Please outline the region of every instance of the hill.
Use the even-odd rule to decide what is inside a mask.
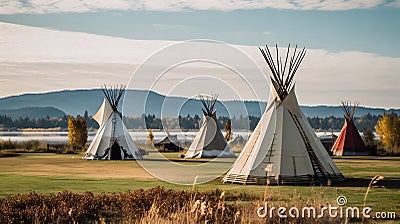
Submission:
[[[63,116],[63,112],[72,115],[82,114],[87,110],[89,115],[93,115],[97,111],[103,100],[103,92],[99,89],[92,89],[90,90],[68,90],[35,94],[26,94],[0,98],[0,111],[4,111],[10,114],[13,111],[20,111],[15,113],[17,117],[23,114],[22,110],[15,110],[23,108],[31,108],[29,114],[36,117],[57,116]],[[124,114],[128,116],[139,116],[144,113],[147,114],[155,114],[156,116],[173,117],[200,114],[202,105],[198,100],[181,97],[167,97],[152,91],[142,90],[127,90],[125,96],[120,104]],[[265,109],[267,103],[252,101],[219,101],[216,106],[218,112],[218,116],[234,116],[238,117],[247,115],[260,116]],[[327,117],[331,116],[338,117],[342,117],[343,113],[339,106],[300,106],[307,117]],[[393,111],[400,114],[400,109],[390,110],[386,110],[382,108],[375,108],[359,107],[355,116],[359,117],[365,114],[379,115]],[[32,108],[36,108],[35,115],[33,115]]]
[[[58,108],[67,114],[76,115],[78,114],[83,115],[86,109],[90,115],[96,113],[103,100],[103,92],[99,89],[94,89],[90,90],[68,90],[53,92],[34,94],[26,94],[0,98],[0,110],[5,110],[18,109],[28,107],[53,107]],[[182,116],[200,114],[202,105],[198,100],[179,97],[167,97],[151,91],[141,90],[127,90],[120,104],[123,114],[129,116],[139,116],[144,113],[147,114],[154,114],[157,116],[172,117],[176,117],[177,114]],[[223,101],[217,103],[216,107],[219,116],[225,116],[229,115],[236,116],[244,116],[248,113],[254,116],[260,116],[265,107],[265,103],[252,102],[248,101],[244,102],[238,101]]]
[[[46,107],[27,107],[16,109],[1,109],[0,111],[0,115],[5,115],[15,120],[19,118],[25,118],[27,117],[31,119],[42,118],[48,117],[53,118],[57,117],[56,118],[65,116],[64,112],[56,108],[50,106]]]

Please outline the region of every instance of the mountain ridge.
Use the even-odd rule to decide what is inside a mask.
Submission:
[[[27,107],[15,109],[1,109],[0,111],[0,115],[4,115],[11,118],[11,119],[16,120],[20,118],[27,118],[32,119],[49,117],[50,118],[57,118],[62,117],[66,115],[63,111],[57,108],[50,106],[46,106],[48,107]]]
[[[47,107],[52,107],[70,115],[76,116],[78,114],[82,114],[87,110],[90,116],[96,113],[103,100],[103,94],[101,89],[80,89],[76,90],[64,90],[41,93],[30,93],[4,97],[0,99],[0,112],[6,110],[17,110],[22,108]],[[139,116],[144,113],[147,114],[155,114],[156,116],[173,117],[200,114],[202,105],[198,100],[175,96],[165,96],[154,91],[142,90],[127,90],[120,104],[124,115],[129,116]],[[261,116],[266,106],[266,102],[230,100],[222,100],[215,105],[218,112],[218,116],[247,116],[247,114],[253,116]],[[338,117],[342,117],[343,113],[340,106],[317,105],[315,106],[300,106],[307,117],[327,117],[331,116]],[[400,109],[389,109],[364,107],[360,106],[355,116],[358,117],[368,113],[375,115],[379,115],[392,112],[400,113]]]

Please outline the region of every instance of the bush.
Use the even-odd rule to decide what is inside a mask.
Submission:
[[[20,194],[8,197],[0,200],[0,223],[71,223],[76,222],[80,223],[97,222],[104,220],[108,222],[119,222],[122,220],[141,220],[153,206],[157,208],[157,215],[164,218],[174,213],[179,212],[187,205],[190,205],[192,201],[203,200],[214,209],[216,215],[209,213],[198,214],[196,221],[203,222],[206,220],[214,220],[223,211],[217,210],[218,198],[213,196],[209,196],[204,193],[168,190],[160,187],[156,187],[148,190],[137,190],[132,192],[128,192],[108,194],[103,193],[98,195],[88,192],[82,194],[78,194],[66,191],[57,194],[41,195],[34,192],[27,194]],[[231,214],[233,217],[238,207],[234,205],[225,206],[225,214]],[[233,222],[229,216],[225,216],[224,218],[218,217],[224,222]]]
[[[39,148],[40,142],[39,140],[31,140],[23,142],[22,142],[18,144],[18,148],[22,148],[28,150],[37,150]]]
[[[90,192],[79,194],[66,191],[55,194],[43,195],[34,192],[27,194],[18,194],[0,200],[0,223],[329,223],[343,223],[344,219],[326,217],[319,219],[310,218],[302,219],[280,219],[276,216],[263,218],[258,217],[256,211],[263,203],[248,195],[230,195],[230,199],[239,200],[247,198],[254,200],[247,205],[225,204],[225,192],[217,190],[210,192],[180,191],[155,187],[148,190],[141,189],[130,192],[113,193],[109,194],[103,193],[96,195]],[[318,200],[313,203],[309,201],[305,204],[317,208],[326,203]],[[301,200],[296,200],[295,205],[301,206]]]
[[[7,141],[1,140],[0,141],[0,150],[9,149],[16,149],[16,142],[12,142],[9,138]]]
[[[0,157],[12,157],[19,156],[19,154],[11,151],[9,150],[1,150],[0,153]]]

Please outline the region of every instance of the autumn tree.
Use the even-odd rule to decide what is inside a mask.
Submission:
[[[376,132],[380,139],[380,140],[387,151],[391,153],[399,153],[400,151],[400,116],[393,112],[391,114],[387,114],[385,113],[378,121],[376,127],[375,125]]]
[[[153,133],[151,129],[149,129],[148,134],[148,139],[150,140],[151,144],[154,144],[154,137]]]
[[[227,141],[231,140],[232,136],[232,132],[231,121],[230,119],[227,119],[226,124],[224,128],[225,132],[226,132],[225,137],[225,138]]]
[[[81,117],[79,116],[76,118],[69,116],[68,119],[68,138],[70,143],[74,149],[79,149],[79,150],[83,149],[83,148],[87,141],[88,136],[87,125],[86,121]]]

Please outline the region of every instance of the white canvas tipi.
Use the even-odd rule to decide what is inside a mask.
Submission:
[[[122,120],[122,115],[118,110],[118,103],[124,92],[124,88],[121,86],[120,88],[108,89],[105,87],[103,90],[105,97],[101,106],[97,113],[93,117],[100,126],[94,138],[84,156],[83,159],[92,160],[119,160],[138,159],[142,159],[142,156],[130,135]]]
[[[269,66],[272,72],[271,83],[271,91],[266,110],[239,156],[223,180],[225,182],[247,184],[310,184],[317,183],[326,184],[329,179],[332,182],[344,180],[343,176],[332,160],[313,130],[300,108],[296,96],[293,82],[293,78],[301,62],[305,55],[305,49],[298,51],[296,46],[292,57],[288,58],[290,51],[290,46],[289,44],[284,65],[278,54],[278,47],[276,47],[277,57],[276,66],[267,45],[265,49],[259,48]]]
[[[185,158],[217,158],[215,157],[224,158],[235,158],[235,155],[229,146],[226,140],[218,126],[216,115],[216,110],[213,109],[217,100],[217,96],[209,97],[199,96],[200,100],[204,106],[202,123],[201,127],[194,140],[190,146],[186,154],[185,153]]]

